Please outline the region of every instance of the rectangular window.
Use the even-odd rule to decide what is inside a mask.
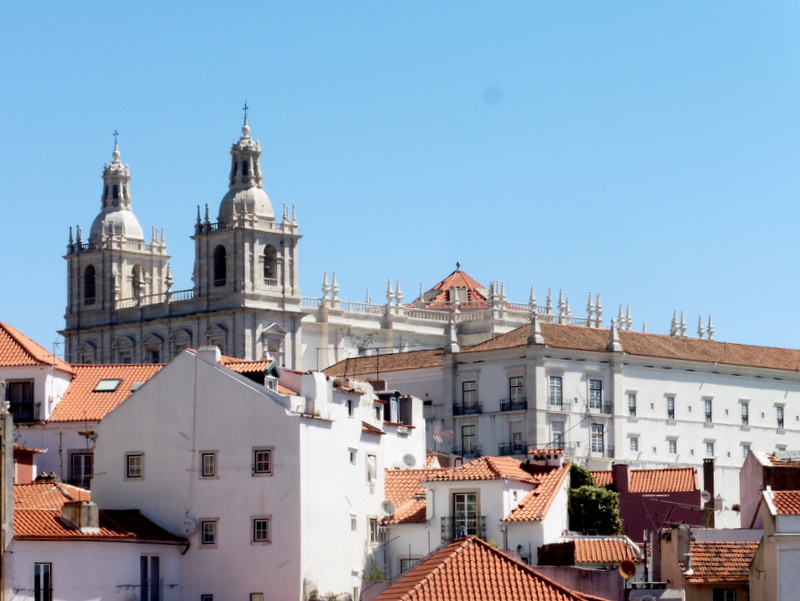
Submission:
[[[477,493],[455,493],[453,496],[453,514],[454,538],[462,538],[468,536],[478,536],[482,533],[479,530],[479,521],[477,499]]]
[[[667,419],[675,419],[675,396],[666,396],[667,415]]]
[[[144,453],[128,453],[126,456],[126,479],[142,479],[144,475]]]
[[[204,520],[200,520],[200,524],[201,544],[211,546],[216,545],[217,539],[217,519],[206,519]]]
[[[270,519],[267,517],[258,517],[253,519],[252,524],[252,543],[270,543]]]
[[[201,597],[201,601],[213,601],[213,595],[211,594],[202,594]]]
[[[90,487],[90,483],[93,472],[93,452],[77,452],[71,454],[70,461],[70,482],[76,486],[87,489]]]
[[[602,380],[589,380],[589,409],[598,411],[602,410]]]
[[[377,482],[377,456],[369,452],[366,456],[366,478],[368,483],[372,484]]]
[[[554,448],[559,449],[564,449],[564,422],[555,422],[551,424],[552,434],[552,439]]]
[[[466,381],[462,383],[462,401],[465,411],[473,410],[477,408],[478,399],[477,392],[477,381]]]
[[[706,441],[705,443],[706,451],[706,456],[711,457],[715,456],[714,455],[714,442],[710,441]]]
[[[740,406],[741,408],[741,421],[743,425],[749,425],[749,403],[745,402],[741,402]]]
[[[162,590],[160,568],[160,557],[155,555],[142,555],[140,558],[140,593],[139,597],[140,601],[161,601],[162,597]]]
[[[777,427],[780,429],[784,428],[784,406],[776,406]]]
[[[8,381],[6,384],[6,400],[9,404],[9,411],[12,413],[14,422],[30,422],[37,421],[38,417],[35,411],[33,393],[33,381]]]
[[[591,424],[591,451],[597,453],[603,453],[604,449],[604,429],[602,424]]]
[[[217,456],[216,452],[207,452],[201,452],[200,456],[201,464],[201,477],[206,478],[215,478],[217,475]]]
[[[250,601],[264,601],[264,594],[262,593],[250,593]]]
[[[400,558],[400,572],[401,574],[410,569],[417,563],[418,559],[412,558]]]
[[[750,451],[750,444],[748,443],[742,443],[741,445],[743,458],[747,457]]]
[[[509,380],[509,397],[512,409],[523,404],[524,400],[524,392],[523,377],[511,377]]]
[[[710,422],[713,420],[712,407],[712,399],[704,399],[704,413],[706,422]]]
[[[34,601],[53,601],[52,578],[52,563],[34,563]]]
[[[628,406],[629,414],[632,418],[636,416],[636,393],[628,393]]]
[[[677,440],[675,439],[670,439],[666,442],[668,442],[668,452],[671,454],[677,454]]]
[[[370,543],[379,543],[380,541],[379,524],[378,519],[374,517],[368,518],[369,539]]]
[[[562,376],[549,376],[549,401],[551,406],[558,408],[563,408],[562,383]]]
[[[473,456],[476,452],[476,425],[464,425],[462,428],[462,455],[467,456]]]
[[[356,464],[357,458],[357,450],[352,448],[348,450],[350,464]]]
[[[357,531],[357,524],[358,520],[356,515],[352,514],[351,515],[351,530],[353,531]]]
[[[262,449],[253,449],[253,475],[272,475],[272,449]]]
[[[713,601],[736,601],[736,589],[713,589]]]
[[[634,452],[638,452],[639,448],[639,438],[635,436],[631,436],[630,439],[630,450]]]
[[[349,417],[353,417],[355,412],[354,407],[354,402],[351,398],[346,400],[347,412]]]

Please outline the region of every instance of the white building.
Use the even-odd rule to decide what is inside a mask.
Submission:
[[[776,601],[794,598],[800,588],[800,541],[797,536],[800,532],[800,491],[774,491],[768,487],[763,491],[762,503],[760,509],[763,525],[763,535],[749,569],[750,598],[766,601]]]
[[[388,410],[365,383],[330,380],[320,373],[282,372],[279,385],[295,393],[282,394],[273,378],[261,386],[219,363],[219,349],[206,346],[197,353],[183,352],[104,418],[97,428],[93,499],[107,509],[135,507],[166,530],[186,533],[191,545],[182,561],[184,599],[198,599],[202,594],[234,599],[263,594],[268,598],[301,599],[313,590],[358,596],[364,572],[369,569],[373,549],[380,546],[379,520],[385,467],[425,460],[421,402],[398,408],[406,423],[387,424],[383,417]]]
[[[750,449],[771,451],[800,445],[800,378],[795,368],[800,362],[800,351],[724,343],[712,340],[543,323],[534,323],[457,352],[423,351],[381,356],[379,375],[376,356],[343,361],[325,371],[330,375],[379,376],[389,384],[425,400],[429,446],[469,458],[484,455],[523,455],[528,448],[554,446],[565,449],[568,457],[593,469],[606,469],[616,460],[641,468],[701,466],[706,458],[714,461],[714,481],[703,485],[715,497],[708,504],[716,510],[716,526],[739,527],[738,514],[731,508],[739,502],[739,471]]]

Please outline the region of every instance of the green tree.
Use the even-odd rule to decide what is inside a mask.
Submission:
[[[569,494],[569,519],[570,529],[585,534],[590,532],[602,535],[615,535],[622,533],[622,523],[619,513],[619,494],[597,486],[588,470],[579,466],[573,465],[570,471],[571,480]]]

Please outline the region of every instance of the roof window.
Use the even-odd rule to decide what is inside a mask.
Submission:
[[[98,382],[94,389],[94,392],[113,392],[117,390],[122,381],[121,379],[103,379]]]

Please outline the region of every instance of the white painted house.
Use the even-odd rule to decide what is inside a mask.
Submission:
[[[279,384],[269,377],[265,387],[220,364],[219,349],[209,347],[183,352],[113,411],[97,426],[93,499],[106,509],[136,508],[166,530],[185,533],[191,543],[182,563],[182,598],[197,599],[202,595],[246,599],[250,595],[300,600],[313,590],[358,596],[365,570],[370,569],[373,550],[381,546],[380,520],[385,467],[424,460],[424,434],[420,423],[385,424],[385,403],[377,399],[369,384],[331,380],[320,373],[282,372]],[[422,420],[419,400],[405,419]]]

